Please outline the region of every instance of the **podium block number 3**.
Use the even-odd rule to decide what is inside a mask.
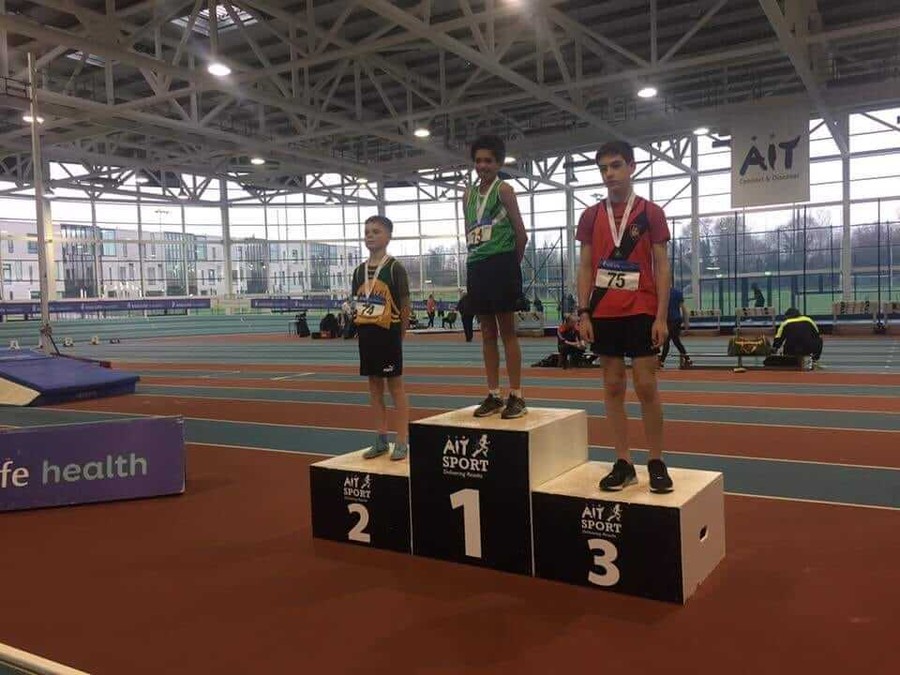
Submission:
[[[463,512],[463,523],[465,547],[465,556],[482,559],[481,524],[479,490],[468,488],[450,494],[450,501],[453,509],[462,508]]]
[[[603,555],[593,555],[593,564],[597,567],[603,570],[603,574],[599,574],[591,570],[588,575],[588,581],[595,585],[607,587],[616,585],[620,578],[620,572],[617,566],[613,564],[618,556],[618,550],[613,542],[599,538],[588,539],[588,546],[591,551],[599,552]]]
[[[363,504],[355,503],[351,503],[347,505],[348,511],[352,514],[357,514],[359,519],[354,527],[348,532],[348,540],[364,543],[371,543],[371,535],[364,531],[367,526],[369,521],[369,514],[367,509]]]

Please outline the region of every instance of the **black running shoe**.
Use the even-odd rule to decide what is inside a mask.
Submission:
[[[613,466],[612,470],[599,483],[600,490],[605,491],[618,491],[630,485],[637,483],[637,478],[634,466],[626,460],[618,459]]]
[[[653,459],[648,462],[647,466],[650,479],[650,491],[657,493],[667,493],[673,491],[673,482],[668,473],[666,465],[662,460],[657,459]]]
[[[474,412],[474,417],[486,417],[497,413],[504,409],[504,404],[501,398],[492,394],[489,394]]]
[[[519,418],[527,414],[527,408],[524,399],[518,397],[510,394],[501,415],[502,419],[514,419]]]

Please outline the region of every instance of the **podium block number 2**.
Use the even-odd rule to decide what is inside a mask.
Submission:
[[[468,488],[450,494],[450,501],[453,509],[462,508],[465,551],[465,556],[482,559],[482,546],[479,490]]]
[[[352,514],[357,514],[359,519],[354,527],[348,532],[348,540],[364,543],[371,543],[371,534],[364,532],[369,522],[369,515],[368,510],[363,504],[357,503],[351,503],[347,505],[348,511]]]

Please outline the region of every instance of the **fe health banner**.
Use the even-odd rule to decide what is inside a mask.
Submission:
[[[810,158],[809,151],[809,109],[802,106],[775,109],[755,106],[752,111],[735,120],[732,131],[732,208],[807,202],[810,196],[809,175]]]

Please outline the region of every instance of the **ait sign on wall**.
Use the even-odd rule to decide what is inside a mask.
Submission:
[[[735,120],[732,131],[732,208],[795,203],[808,201],[810,196],[809,177],[809,110],[805,107],[754,107],[752,111]]]

